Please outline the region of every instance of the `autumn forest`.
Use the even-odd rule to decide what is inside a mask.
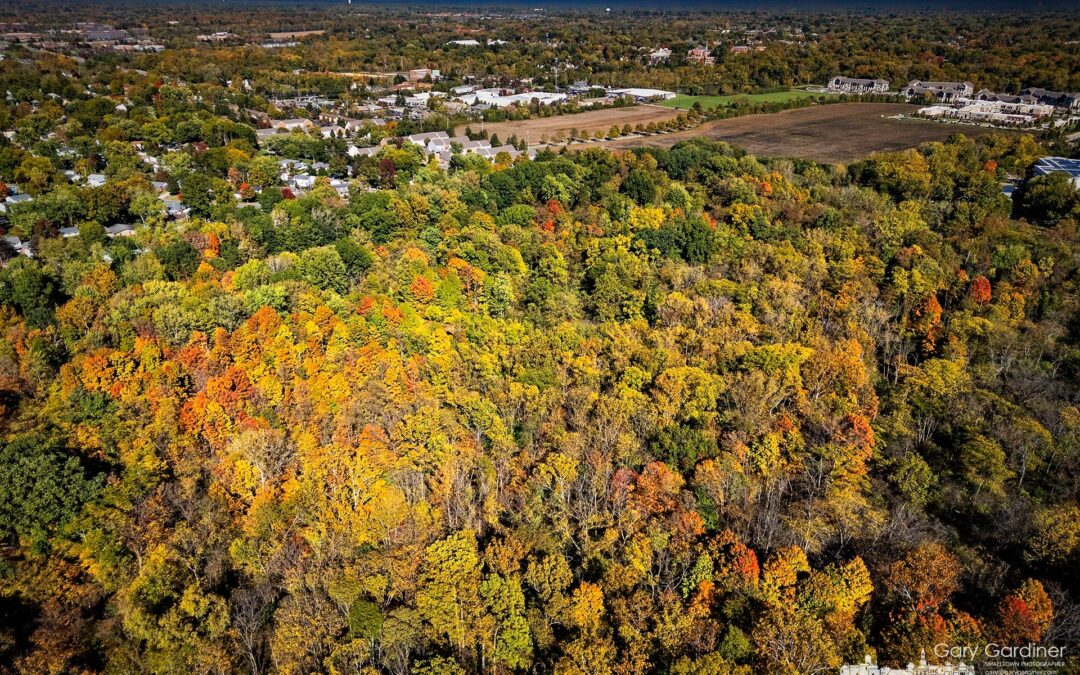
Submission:
[[[457,157],[445,167],[393,135],[370,157],[347,157],[339,140],[296,134],[265,144],[229,106],[149,74],[26,55],[0,62],[0,75],[23,88],[0,117],[16,131],[0,141],[0,177],[34,198],[9,209],[7,230],[33,243],[33,255],[0,254],[0,673],[362,673],[817,674],[864,660],[902,666],[936,645],[1077,645],[1080,641],[1080,194],[1066,175],[1031,176],[1030,166],[1048,150],[1026,133],[964,135],[842,164],[750,156],[735,146],[699,138],[664,148],[547,147],[533,156]],[[332,162],[302,194],[279,184],[281,157]],[[123,77],[104,109],[93,92],[62,92],[68,67],[85,79]],[[105,173],[102,186],[67,186],[62,170]],[[155,192],[180,192],[186,218],[174,218]],[[110,236],[106,225],[134,222],[134,236]],[[346,190],[332,188],[328,172],[351,176]],[[149,168],[131,143],[164,159]],[[62,144],[80,153],[74,164],[56,154]],[[1012,176],[1023,179],[1010,199],[1001,188]],[[1078,672],[1077,654],[1067,654],[1061,672]],[[49,96],[43,72],[66,100]]]

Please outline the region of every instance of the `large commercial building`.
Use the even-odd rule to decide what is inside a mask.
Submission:
[[[1043,157],[1035,163],[1032,170],[1034,175],[1046,175],[1057,172],[1065,173],[1070,177],[1078,189],[1080,189],[1080,159],[1074,159],[1059,157]]]
[[[970,82],[932,82],[913,80],[900,92],[909,99],[921,97],[928,94],[944,102],[950,102],[965,98],[970,98],[974,93],[974,85]]]
[[[852,78],[841,76],[836,76],[830,80],[827,87],[829,91],[857,94],[884,93],[889,91],[889,81],[882,79],[874,79]]]

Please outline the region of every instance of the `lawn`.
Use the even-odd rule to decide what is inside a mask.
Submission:
[[[737,100],[746,100],[752,102],[782,102],[798,98],[818,98],[821,94],[798,89],[793,89],[784,91],[761,94],[714,96],[700,96],[680,95],[673,99],[660,102],[663,106],[688,109],[692,107],[695,102],[700,102],[703,109],[708,109],[723,105],[729,105]]]

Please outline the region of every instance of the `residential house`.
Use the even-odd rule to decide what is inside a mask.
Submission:
[[[437,153],[433,154],[434,159],[435,159],[440,167],[444,168],[448,168],[453,157],[453,153],[449,150],[444,150]]]
[[[649,65],[653,65],[654,66],[660,63],[667,61],[670,57],[672,53],[671,49],[665,47],[661,47],[650,52],[647,57]]]
[[[105,228],[106,235],[111,238],[120,237],[129,237],[135,235],[135,229],[133,225],[129,224],[114,224]]]
[[[143,162],[151,166],[155,171],[161,169],[161,160],[157,157],[142,151],[138,151],[138,155]]]
[[[369,124],[376,125],[379,123],[375,120],[364,120],[340,116],[335,119],[336,124],[348,134],[355,134]]]
[[[291,119],[277,120],[272,121],[272,127],[289,131],[299,130],[303,131],[313,128],[314,124],[311,120],[304,118],[289,118]]]
[[[16,254],[21,254],[29,257],[33,257],[33,252],[29,242],[25,242],[14,236],[9,235],[3,237],[3,241],[10,245]]]
[[[481,139],[471,140],[466,136],[459,136],[451,139],[451,150],[454,144],[460,146],[462,152],[467,154],[481,152],[493,147],[488,139]]]
[[[315,186],[316,177],[306,173],[293,176],[287,180],[288,183],[291,188],[305,191],[310,189]]]
[[[410,135],[405,137],[404,140],[415,145],[419,145],[426,148],[431,140],[449,142],[449,135],[442,131],[435,131]]]
[[[179,218],[185,217],[191,210],[184,206],[180,200],[165,193],[158,196],[165,205],[168,217]]]
[[[330,186],[344,199],[349,199],[349,185],[347,181],[340,179],[334,178],[330,180]]]
[[[306,163],[299,160],[291,159],[283,159],[278,162],[279,169],[282,171],[282,180],[286,180],[289,175],[308,171],[308,166]]]
[[[351,157],[368,156],[372,156],[378,153],[381,148],[380,146],[362,147],[364,148],[358,147],[354,145],[350,145],[347,150],[347,154]]]

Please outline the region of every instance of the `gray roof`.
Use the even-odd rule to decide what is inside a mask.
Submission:
[[[411,135],[407,137],[407,140],[414,143],[420,142],[424,142],[432,140],[449,140],[449,135],[442,131],[436,131],[434,132],[428,132]]]
[[[1057,172],[1062,172],[1067,174],[1073,178],[1080,178],[1080,159],[1075,159],[1059,157],[1043,157],[1034,165],[1033,170],[1036,175],[1046,175]]]
[[[865,85],[882,84],[889,84],[888,80],[880,79],[874,79],[854,78],[842,76],[837,76],[832,79],[848,83]]]

